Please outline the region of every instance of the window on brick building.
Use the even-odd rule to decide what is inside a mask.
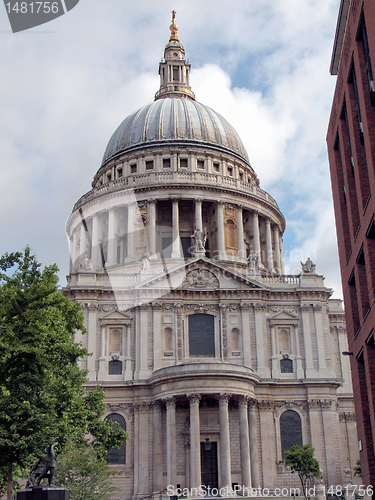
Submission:
[[[351,312],[351,316],[353,323],[353,331],[355,337],[358,332],[360,326],[359,315],[356,280],[355,271],[354,268],[348,281],[349,289],[350,304]],[[349,330],[350,333],[350,327]]]
[[[369,87],[371,103],[374,107],[375,103],[375,89],[371,62],[369,46],[368,41],[367,30],[363,12],[360,19],[359,28],[358,32],[357,39],[362,42],[363,51],[364,55]]]
[[[368,255],[368,262],[370,270],[370,277],[372,289],[372,295],[375,296],[375,214],[373,216],[366,232],[366,240]]]
[[[351,72],[350,70],[349,79],[349,83],[352,83],[356,110],[357,117],[361,144],[364,144],[363,125],[362,120],[361,109],[359,99],[358,88],[356,72],[354,65],[354,63],[352,63]]]
[[[359,285],[358,288],[361,304],[362,316],[364,320],[367,315],[370,308],[369,293],[367,277],[366,268],[364,249],[363,244],[356,259]]]

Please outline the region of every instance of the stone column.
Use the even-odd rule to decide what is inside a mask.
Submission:
[[[172,199],[172,253],[171,258],[181,258],[180,251],[180,247],[179,224],[179,199]]]
[[[116,224],[116,218],[114,209],[110,209],[108,213],[108,241],[107,262],[108,267],[117,263],[117,240],[115,236]]]
[[[251,461],[250,456],[249,431],[248,412],[248,398],[245,396],[241,396],[239,399],[239,417],[240,439],[240,446],[241,468],[242,487],[249,488],[251,487],[251,478],[250,465]]]
[[[237,209],[237,213],[238,235],[238,254],[237,254],[239,259],[244,260],[246,259],[244,241],[244,237],[243,216],[243,207],[238,205]]]
[[[91,252],[92,259],[92,265],[94,270],[98,269],[99,265],[100,250],[99,245],[99,224],[98,217],[94,214],[92,221],[92,254]]]
[[[280,242],[279,229],[277,225],[275,225],[273,230],[274,240],[274,244],[273,242],[274,247],[275,263],[276,272],[281,275],[281,263],[280,246]]]
[[[253,214],[253,248],[254,254],[259,256],[259,264],[261,264],[261,252],[260,241],[259,220],[258,213],[254,211]]]
[[[249,429],[250,445],[251,467],[251,483],[253,488],[260,488],[259,469],[258,443],[257,434],[257,429],[256,406],[256,402],[253,398],[249,405]]]
[[[139,485],[138,493],[145,497],[149,492],[149,442],[148,438],[149,432],[149,403],[143,402],[139,407],[139,435],[138,448],[139,446],[138,455],[138,487]]]
[[[130,260],[135,257],[134,256],[134,219],[135,207],[136,203],[132,203],[127,206],[128,213],[127,222],[127,259]]]
[[[150,200],[149,205],[149,252],[150,256],[155,255],[156,253],[156,201],[154,200]]]
[[[86,254],[86,251],[87,237],[84,224],[81,224],[81,228],[80,245],[80,263]],[[89,255],[87,255],[87,258],[89,258]]]
[[[162,491],[163,487],[163,442],[162,437],[163,433],[161,415],[161,406],[160,401],[154,401],[153,405],[154,419],[153,440],[154,438],[154,485],[153,487],[154,491]]]
[[[168,485],[172,485],[176,487],[177,482],[176,469],[176,417],[175,413],[176,405],[176,401],[174,397],[166,398],[166,407],[167,429],[167,479]]]
[[[272,271],[273,269],[273,258],[272,243],[271,222],[267,217],[266,222],[266,266],[268,270]]]
[[[221,476],[219,479],[219,488],[227,488],[231,489],[232,482],[231,481],[231,468],[230,445],[230,439],[229,418],[228,405],[230,397],[230,394],[221,394],[218,396],[219,404],[219,416],[220,438],[220,452],[221,472]]]
[[[219,201],[217,204],[217,221],[218,231],[217,235],[218,239],[217,244],[217,249],[219,253],[219,257],[221,258],[225,258],[225,245],[224,222],[224,203]]]
[[[195,228],[200,231],[203,231],[203,227],[202,210],[202,200],[200,199],[196,199],[195,202]]]
[[[200,394],[192,394],[187,396],[190,402],[190,488],[198,488],[201,484],[201,464],[200,441],[200,429],[199,410]]]

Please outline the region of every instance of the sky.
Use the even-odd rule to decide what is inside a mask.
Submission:
[[[248,152],[251,164],[259,178],[261,187],[275,198],[286,220],[286,230],[283,237],[286,274],[298,274],[308,256],[316,263],[316,272],[325,276],[325,285],[333,289],[335,298],[342,297],[327,150],[325,140],[336,77],[330,75],[329,70],[340,0],[144,0],[140,2],[125,0],[80,0],[76,7],[61,17],[41,26],[13,34],[5,10],[0,8],[0,255],[30,246],[43,266],[58,263],[61,287],[66,284],[65,277],[68,272],[69,255],[65,224],[75,202],[91,188],[92,178],[100,166],[105,148],[112,134],[125,117],[137,109],[151,102],[159,86],[158,65],[170,36],[171,10],[176,10],[179,38],[192,67],[190,83],[197,100],[217,111],[237,130]]]

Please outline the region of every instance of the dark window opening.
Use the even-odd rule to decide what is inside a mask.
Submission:
[[[122,177],[123,173],[122,167],[121,169],[120,167],[117,171],[117,177],[120,178]]]
[[[213,162],[213,167],[216,172],[219,172],[220,168],[220,164],[215,162],[214,164]]]
[[[281,359],[280,362],[280,367],[281,373],[293,373],[293,361],[290,359]]]
[[[369,46],[368,41],[367,31],[364,16],[362,11],[362,14],[360,22],[360,26],[357,37],[357,40],[362,41],[363,50],[365,59],[366,71],[368,79],[370,94],[371,104],[375,106],[375,89],[371,62]]]
[[[363,146],[364,142],[363,128],[359,98],[357,81],[356,72],[354,66],[352,62],[352,67],[349,78],[349,82],[353,84],[354,96],[357,116],[360,136],[360,142]]]
[[[197,163],[197,168],[204,169],[204,160],[198,160]]]
[[[137,171],[137,165],[135,164],[134,164],[130,165],[131,174],[132,173],[136,173]]]
[[[194,314],[189,316],[189,351],[190,357],[215,357],[215,348],[214,325],[214,316],[206,314]]]
[[[173,66],[173,81],[179,81],[179,67],[177,66]]]
[[[170,168],[171,166],[171,162],[170,158],[166,158],[164,159],[163,160],[163,168]]]
[[[233,168],[232,167],[228,167],[228,174],[229,176],[233,176]]]
[[[110,449],[109,453],[106,459],[107,463],[110,465],[126,464],[126,443],[124,442],[119,449]],[[105,420],[116,422],[119,426],[121,428],[126,431],[126,421],[121,415],[116,413],[111,413],[113,414],[108,415]]]
[[[162,253],[164,258],[171,258],[172,256],[172,238],[170,237],[163,237],[162,240]]]
[[[348,330],[349,336],[354,333],[354,336],[356,336],[360,327],[359,314],[357,294],[356,283],[355,270],[354,272],[354,268],[348,281],[349,289],[350,302],[351,312],[351,316],[353,323],[353,332],[351,332],[349,327]]]
[[[154,163],[151,159],[151,161],[146,161],[146,170],[150,170],[154,168]]]
[[[299,415],[296,411],[292,410],[287,410],[283,412],[280,418],[280,429],[281,439],[282,455],[284,459],[284,453],[295,445],[298,445],[302,447],[303,443],[302,436],[302,430],[301,419]]]
[[[111,360],[109,363],[108,367],[108,371],[109,375],[121,375],[122,373],[122,361],[118,360]]]
[[[180,167],[183,168],[187,168],[188,166],[188,160],[184,158],[181,158],[180,161]]]

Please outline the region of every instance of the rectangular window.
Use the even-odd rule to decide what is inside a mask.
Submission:
[[[204,169],[204,160],[197,160],[197,168],[202,169]]]
[[[359,287],[358,285],[359,291],[358,289],[361,303],[362,316],[364,320],[370,309],[369,294],[367,277],[366,270],[364,250],[363,245],[356,259],[357,265],[358,277]]]
[[[163,161],[163,168],[170,168],[171,166],[171,162],[170,158],[164,158]]]
[[[130,165],[131,174],[132,173],[136,173],[137,171],[137,165],[135,164],[134,164]]]
[[[239,172],[239,178],[242,182],[243,178],[243,172]]]
[[[232,167],[228,167],[227,171],[228,169],[228,174],[229,176],[233,176],[233,168]]]
[[[122,168],[118,168],[117,171],[117,178],[121,178],[123,174],[123,170]]]
[[[180,161],[180,168],[187,168],[188,166],[188,159],[186,158],[181,158]]]
[[[177,66],[173,66],[173,81],[179,81],[179,67]]]
[[[154,167],[154,163],[151,159],[151,161],[146,161],[146,170],[152,170]]]
[[[357,39],[362,41],[364,57],[365,57],[366,71],[368,79],[370,94],[371,103],[374,107],[375,103],[375,89],[371,62],[369,46],[366,26],[363,13],[360,22],[360,27]]]
[[[214,171],[219,172],[220,168],[220,164],[215,162],[214,161],[213,166]]]
[[[190,357],[215,357],[214,321],[214,316],[206,314],[194,314],[189,316],[189,353]]]
[[[353,331],[354,337],[356,337],[360,326],[359,316],[358,303],[357,295],[356,280],[354,268],[348,282],[349,287],[350,301],[351,312],[351,316],[353,323]],[[349,334],[350,336],[350,329]]]
[[[358,88],[356,74],[355,69],[353,64],[352,69],[352,70],[351,70],[349,82],[353,84],[354,95],[359,128],[360,136],[360,140],[361,144],[364,144],[363,126],[362,122],[360,105],[359,100]]]

